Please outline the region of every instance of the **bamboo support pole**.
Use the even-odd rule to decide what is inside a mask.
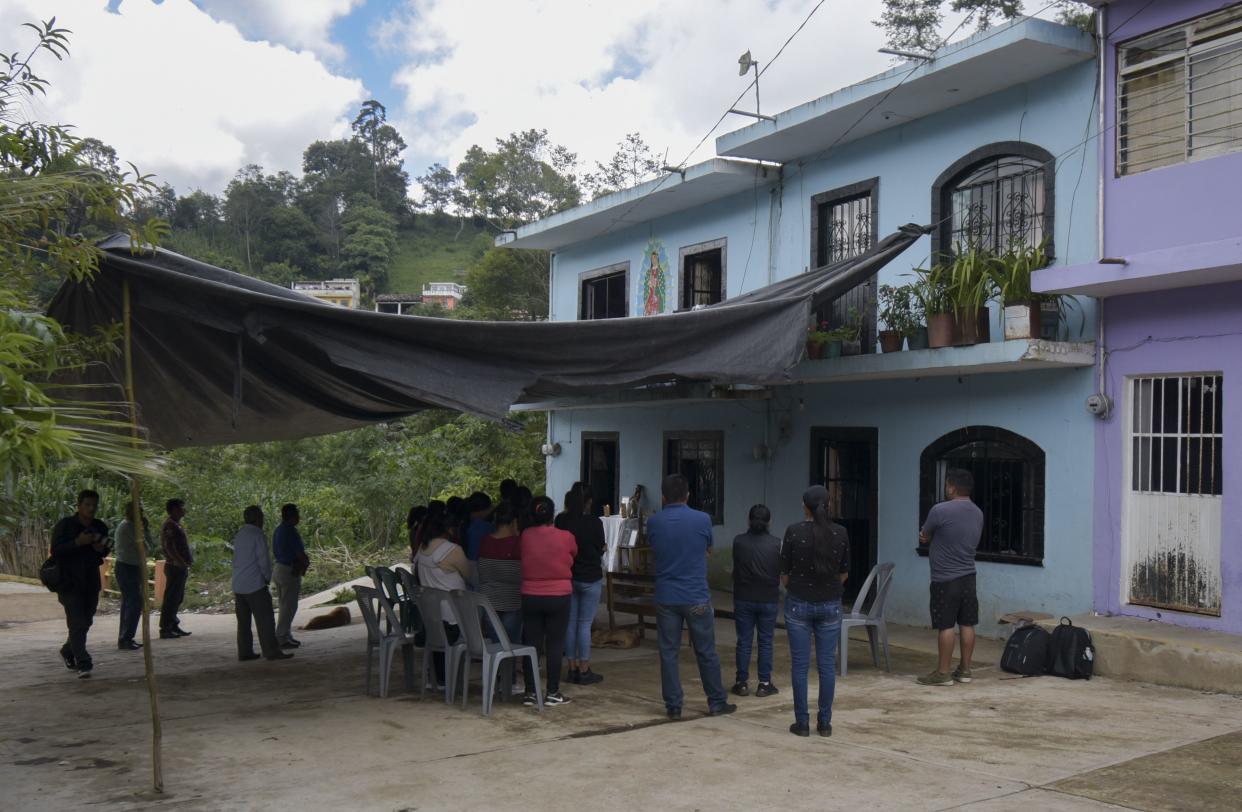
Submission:
[[[154,668],[150,621],[149,585],[146,577],[147,565],[146,537],[142,525],[139,478],[135,475],[131,477],[131,494],[132,510],[130,518],[133,526],[140,558],[140,579],[142,606],[142,630],[145,676],[149,695],[152,726],[152,770],[153,790],[158,793],[163,793],[162,758],[162,734],[159,707],[158,690]],[[126,391],[130,412],[131,442],[136,449],[139,445],[138,420],[133,374],[131,298],[128,278],[123,279],[123,318]]]

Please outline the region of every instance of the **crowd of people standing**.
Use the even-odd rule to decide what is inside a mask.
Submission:
[[[578,482],[566,494],[559,514],[552,500],[506,479],[495,504],[483,491],[411,508],[407,518],[414,576],[422,585],[443,590],[477,590],[488,598],[500,621],[488,634],[534,647],[545,661],[545,703],[556,707],[571,700],[561,692],[562,659],[568,662],[567,682],[588,687],[604,679],[591,667],[591,626],[600,601],[604,576],[605,534],[588,489]],[[814,484],[801,495],[804,520],[789,526],[780,541],[769,532],[771,510],[760,504],[749,509],[747,531],[733,539],[733,598],[737,639],[734,696],[748,696],[752,643],[758,638],[756,698],[780,693],[772,678],[774,638],[782,586],[794,709],[793,735],[810,736],[808,676],[813,649],[819,684],[815,730],[831,737],[836,654],[841,632],[843,588],[849,573],[849,542],[845,528],[834,521],[828,489]],[[646,534],[654,556],[655,603],[662,695],[669,720],[680,720],[685,699],[678,666],[683,631],[688,631],[711,716],[732,713],[715,647],[715,614],[706,572],[713,545],[712,518],[688,505],[689,487],[686,478],[674,473],[662,481],[663,508],[646,519]],[[931,577],[930,609],[940,648],[937,668],[917,681],[928,686],[969,683],[978,606],[973,556],[982,532],[983,514],[972,499],[973,476],[956,468],[946,473],[945,500],[933,507],[919,533],[920,544],[928,545]],[[269,552],[261,508],[248,506],[233,542],[233,579],[239,660],[286,659],[300,643],[291,634],[301,583],[309,562],[298,528],[298,506],[286,503]],[[97,608],[101,582],[98,566],[113,549],[108,526],[97,518],[99,494],[86,489],[78,495],[77,512],[59,521],[52,533],[51,554],[59,569],[58,599],[64,608],[68,637],[59,652],[67,668],[88,678],[94,667],[85,642]],[[141,545],[153,552],[149,526],[139,506],[137,528],[132,504],[115,537],[116,576],[122,593],[118,649],[132,651],[143,647],[134,638],[141,611]],[[167,578],[159,622],[162,640],[189,636],[177,617],[193,555],[181,522],[186,514],[184,501],[170,498],[159,534]],[[440,608],[449,644],[462,634],[450,600]],[[523,704],[537,704],[535,674],[526,660]],[[443,653],[434,660],[437,680],[445,678]],[[269,587],[276,584],[280,617],[275,616]],[[956,641],[962,649],[958,666],[949,673]],[[253,651],[252,623],[258,632],[261,655]]]

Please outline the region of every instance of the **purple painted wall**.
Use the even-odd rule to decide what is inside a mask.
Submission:
[[[1116,45],[1134,37],[1236,4],[1235,0],[1121,0],[1105,7],[1104,25],[1109,39],[1105,54],[1105,137],[1101,139],[1101,163],[1104,179],[1104,256],[1122,256],[1177,245],[1225,239],[1242,233],[1238,213],[1242,208],[1242,152],[1148,171],[1125,177],[1116,177]]]
[[[1242,633],[1242,479],[1237,476],[1237,464],[1242,454],[1242,282],[1107,299],[1104,305],[1106,360],[1106,390],[1116,403],[1113,417],[1097,425],[1096,443],[1097,462],[1093,575],[1097,610],[1159,619],[1190,626]],[[1124,389],[1127,376],[1184,372],[1223,372],[1224,446],[1225,473],[1222,512],[1222,616],[1218,618],[1123,605],[1124,574],[1121,570],[1122,493],[1128,477],[1122,467],[1126,427],[1122,425]]]
[[[1097,424],[1093,578],[1097,611],[1158,619],[1187,626],[1242,633],[1242,478],[1237,476],[1237,461],[1242,459],[1242,282],[1109,298],[1103,305],[1105,391],[1116,401],[1113,417]],[[1122,509],[1128,474],[1122,470],[1125,458],[1125,383],[1131,375],[1222,372],[1225,469],[1221,537],[1222,613],[1220,618],[1127,605],[1128,581],[1122,570]],[[1116,256],[1234,238],[1242,236],[1242,152],[1158,169],[1122,178],[1115,177],[1116,137],[1116,45],[1133,37],[1237,4],[1237,0],[1121,0],[1106,7],[1104,26],[1109,36],[1104,53],[1105,137],[1100,140],[1104,213],[1103,256]],[[1220,257],[1215,260],[1242,262],[1242,249],[1236,258]]]

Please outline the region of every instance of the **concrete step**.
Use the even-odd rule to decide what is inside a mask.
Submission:
[[[1242,637],[1221,632],[1192,629],[1138,618],[1088,615],[1071,616],[1072,623],[1090,631],[1095,650],[1094,673],[1116,678],[1219,693],[1242,694]],[[1049,620],[1039,622],[1051,630],[1059,621]]]

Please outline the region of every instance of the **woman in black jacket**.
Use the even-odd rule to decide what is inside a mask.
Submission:
[[[577,543],[577,550],[572,569],[572,594],[566,640],[566,655],[569,665],[568,681],[574,684],[588,685],[600,682],[604,678],[590,669],[591,627],[601,595],[603,580],[602,560],[607,549],[602,522],[591,510],[591,497],[579,484],[566,493],[564,512],[558,517],[557,526],[573,535]]]

